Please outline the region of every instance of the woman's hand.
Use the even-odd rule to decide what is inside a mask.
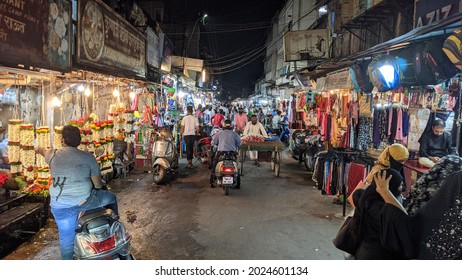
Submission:
[[[391,174],[387,179],[386,176],[386,172],[384,171],[379,171],[381,172],[377,172],[374,176],[374,180],[376,184],[376,191],[383,196],[384,193],[390,192],[389,189],[389,183],[392,177]]]

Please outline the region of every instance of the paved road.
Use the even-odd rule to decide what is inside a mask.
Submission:
[[[305,169],[285,154],[282,162],[280,177],[275,177],[268,162],[259,167],[254,166],[246,161],[240,190],[232,189],[229,196],[225,196],[222,189],[208,187],[208,170],[203,166],[198,165],[192,170],[180,168],[180,175],[168,185],[158,186],[152,183],[152,174],[140,171],[125,178],[111,181],[114,190],[117,194],[122,219],[133,237],[133,253],[137,259],[156,259],[173,260],[177,259],[254,260],[291,260],[295,259],[318,260],[343,259],[343,253],[335,248],[331,241],[342,221],[333,216],[342,212],[341,206],[332,204],[332,196],[323,196],[314,186]],[[59,259],[56,227],[51,223],[30,242],[10,255],[5,259]]]

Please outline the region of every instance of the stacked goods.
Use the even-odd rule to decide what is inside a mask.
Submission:
[[[23,170],[23,174],[25,178],[28,183],[32,183],[34,180],[35,151],[34,148],[34,126],[31,124],[21,124],[20,127],[20,160],[22,164]]]
[[[55,149],[59,149],[62,148],[62,134],[63,126],[55,126],[54,129],[53,142],[53,146]]]
[[[11,173],[13,176],[17,176],[21,175],[22,168],[20,158],[20,127],[22,123],[22,120],[14,119],[10,119],[8,125],[8,146],[9,158],[11,169]]]
[[[258,135],[247,135],[242,137],[241,136],[241,141],[244,142],[265,142],[265,137]]]
[[[123,141],[125,137],[126,125],[126,114],[124,114],[125,109],[123,108],[118,108],[117,110],[118,116],[115,118],[114,123],[114,133],[115,139]]]
[[[37,166],[38,170],[37,179],[39,184],[44,185],[48,185],[50,175],[49,171],[49,167],[47,163],[46,164],[45,159],[42,155],[37,155]],[[46,149],[50,148],[50,132],[49,127],[45,126],[41,127],[40,127],[36,130],[37,136],[37,147],[40,148],[46,148]]]

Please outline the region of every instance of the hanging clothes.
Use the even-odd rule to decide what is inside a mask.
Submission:
[[[395,140],[403,142],[402,141],[404,140],[403,129],[403,113],[401,108],[400,107],[396,109],[397,111],[396,130]]]
[[[358,126],[358,138],[357,136],[358,141],[358,145],[357,149],[361,151],[366,151],[369,147],[372,141],[371,140],[371,136],[372,122],[370,118],[361,116],[359,119]]]
[[[380,127],[380,116],[381,110],[375,109],[373,115],[373,143],[375,148],[379,148],[381,142]]]

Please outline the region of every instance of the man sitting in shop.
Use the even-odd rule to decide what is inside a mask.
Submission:
[[[419,164],[426,167],[430,168],[434,166],[441,158],[447,155],[457,155],[456,147],[452,146],[450,133],[444,131],[445,127],[445,122],[440,119],[436,119],[432,125],[432,129],[424,133],[420,139],[419,160]]]

